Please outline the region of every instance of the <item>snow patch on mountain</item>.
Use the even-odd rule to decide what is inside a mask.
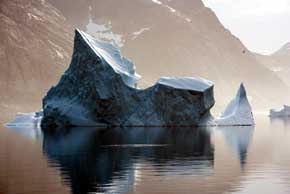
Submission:
[[[167,7],[171,12],[175,13],[177,11],[175,9],[167,5],[164,6]]]
[[[157,4],[164,8],[165,8],[172,13],[177,17],[187,22],[191,22],[192,20],[192,19],[188,17],[188,16],[181,12],[168,5],[165,4],[160,1],[156,0],[152,0],[152,2]]]
[[[133,35],[132,40],[134,40],[139,36],[145,32],[150,30],[150,28],[146,27],[145,28],[141,28],[141,29],[132,33]]]
[[[152,0],[152,2],[160,5],[163,3],[157,0]]]
[[[120,48],[124,46],[125,42],[123,39],[122,35],[114,33],[112,30],[112,27],[110,22],[109,22],[106,24],[98,24],[94,23],[92,19],[90,17],[89,22],[86,27],[86,31],[88,34],[92,34],[96,39],[107,41],[116,46]]]

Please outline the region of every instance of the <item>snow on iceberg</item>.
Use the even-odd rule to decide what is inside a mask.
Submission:
[[[284,104],[283,109],[279,110],[271,109],[270,111],[270,115],[268,116],[273,117],[290,117],[290,106],[285,105]]]
[[[123,80],[127,85],[131,87],[135,87],[137,86],[137,82],[141,77],[140,75],[135,72],[135,67],[133,63],[129,60],[123,57],[119,49],[115,47],[111,44],[106,42],[98,41],[88,34],[84,32],[80,31],[78,31],[79,35],[82,36],[83,40],[86,41],[86,42],[99,58],[102,62],[104,64],[108,64],[112,67],[115,72],[121,76]]]
[[[202,92],[206,90],[213,85],[213,82],[206,80],[202,78],[188,77],[163,77],[159,79],[158,83],[161,84],[165,85],[178,89],[182,89],[193,90]]]
[[[254,125],[254,119],[251,106],[248,100],[245,88],[243,84],[241,84],[236,96],[229,104],[219,118],[215,119],[215,125],[224,126],[250,126]]]

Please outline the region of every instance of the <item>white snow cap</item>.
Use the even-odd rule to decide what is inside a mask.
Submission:
[[[254,125],[254,119],[251,106],[249,102],[248,101],[246,91],[244,86],[242,82],[236,96],[229,104],[219,118],[215,119],[215,123],[216,125],[225,126],[250,126]]]
[[[159,79],[158,83],[160,84],[169,86],[177,89],[181,89],[198,91],[202,92],[213,86],[213,82],[201,78],[187,77],[163,77]]]
[[[120,50],[111,44],[97,40],[88,34],[84,32],[77,29],[76,32],[78,32],[86,42],[101,60],[111,66],[116,73],[120,74],[125,84],[126,84],[131,87],[135,87],[137,81],[142,77],[136,73],[134,64],[130,61],[122,56]]]

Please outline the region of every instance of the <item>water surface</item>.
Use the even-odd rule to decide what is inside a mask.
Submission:
[[[77,128],[67,129],[57,132],[43,133],[35,127],[19,127],[12,129],[0,128],[0,193],[10,194],[27,193],[71,193],[75,194],[96,193],[167,193],[219,194],[224,193],[229,194],[286,194],[290,193],[290,134],[290,120],[284,119],[271,120],[265,116],[256,116],[256,127],[226,127],[204,128],[127,128],[121,129],[117,128],[109,129]]]

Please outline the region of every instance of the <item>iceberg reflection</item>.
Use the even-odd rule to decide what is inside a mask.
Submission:
[[[183,128],[178,129],[160,128],[123,128],[103,129],[81,128],[73,128],[53,133],[44,133],[43,146],[43,150],[50,160],[50,164],[59,168],[66,183],[70,185],[73,193],[89,193],[93,192],[104,193],[123,193],[132,191],[134,187],[142,176],[142,168],[150,168],[156,176],[174,176],[178,175],[197,176],[208,176],[212,175],[214,155],[214,150],[210,140],[210,134],[204,129]]]
[[[290,117],[270,117],[270,123],[273,128],[279,128],[290,129]]]
[[[254,126],[241,126],[237,127],[219,127],[216,129],[222,131],[223,134],[228,145],[229,145],[240,161],[242,168],[246,162],[248,149],[252,141],[254,130]]]

